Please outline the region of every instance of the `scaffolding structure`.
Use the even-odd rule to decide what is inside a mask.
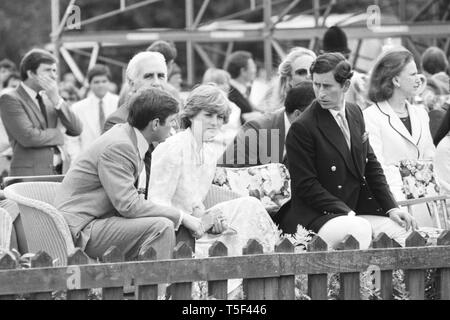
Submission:
[[[113,31],[103,30],[70,32],[66,24],[77,0],[71,0],[61,17],[60,0],[51,0],[52,8],[52,28],[51,39],[55,52],[63,58],[78,81],[83,82],[85,73],[80,69],[72,55],[77,54],[90,57],[89,68],[98,61],[126,68],[126,63],[100,55],[101,47],[146,45],[159,39],[186,43],[187,83],[194,84],[195,58],[194,53],[198,54],[204,64],[208,67],[215,66],[205,49],[205,43],[227,43],[227,49],[222,53],[225,57],[232,53],[235,42],[264,42],[264,66],[269,78],[273,69],[274,52],[281,58],[285,57],[282,41],[307,40],[311,49],[317,48],[318,39],[321,39],[327,28],[326,22],[337,0],[304,0],[312,2],[312,8],[302,14],[313,14],[315,23],[313,27],[305,28],[280,29],[276,26],[303,0],[249,0],[249,8],[217,19],[215,21],[234,19],[257,10],[263,10],[263,23],[261,28],[253,30],[205,30],[200,27],[205,12],[212,0],[203,0],[197,13],[194,9],[194,0],[185,0],[185,29],[156,29]],[[399,23],[386,25],[376,29],[370,29],[366,26],[341,26],[349,39],[358,39],[358,44],[364,39],[376,38],[401,37],[402,43],[416,55],[420,57],[420,39],[432,39],[433,44],[441,46],[448,55],[450,47],[450,2],[443,0],[448,6],[444,13],[439,12],[440,0],[429,0],[411,17],[406,17],[406,0],[397,0]],[[118,0],[119,8],[87,19],[80,22],[80,27],[155,3],[162,0],[144,0],[128,5],[126,0]],[[285,4],[285,9],[274,18],[272,14],[273,5]],[[425,12],[432,12],[434,17],[432,21],[416,22]],[[374,0],[375,5],[379,0]]]

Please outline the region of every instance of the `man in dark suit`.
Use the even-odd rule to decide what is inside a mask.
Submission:
[[[370,145],[361,110],[357,105],[345,102],[344,96],[349,87],[352,74],[351,66],[341,53],[325,53],[317,58],[311,67],[316,101],[292,124],[286,140],[287,154],[291,178],[292,197],[290,202],[282,208],[275,218],[276,222],[285,233],[295,233],[298,224],[317,233],[332,247],[336,247],[348,233],[352,235],[360,242],[360,248],[367,248],[370,244],[372,237],[382,232],[403,244],[408,231],[417,227],[413,216],[399,208],[390,190],[381,167]]]
[[[41,175],[62,174],[64,155],[61,148],[64,142],[64,132],[70,136],[79,136],[82,130],[82,123],[74,113],[70,110],[68,105],[59,94],[56,81],[57,73],[56,58],[46,51],[38,49],[33,49],[24,56],[20,64],[21,83],[17,89],[4,94],[0,98],[0,108],[2,119],[10,140],[13,153],[10,175]]]
[[[220,166],[231,167],[244,167],[267,164],[268,163],[282,163],[287,165],[285,143],[285,139],[290,126],[306,108],[310,105],[314,98],[314,91],[311,81],[303,81],[289,91],[285,101],[285,107],[278,110],[261,116],[256,119],[246,122],[240,130],[234,140],[233,144],[230,144],[222,157]]]
[[[236,104],[241,110],[241,118],[242,124],[260,114],[258,111],[255,111],[253,106],[249,99],[252,84],[256,76],[256,65],[250,52],[244,51],[235,51],[226,59],[225,68],[230,74],[231,78],[230,83],[229,100]]]

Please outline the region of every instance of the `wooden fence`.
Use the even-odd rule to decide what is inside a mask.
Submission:
[[[52,259],[48,254],[40,252],[31,259],[31,268],[18,268],[18,263],[12,254],[6,253],[0,256],[0,299],[16,299],[17,295],[26,296],[32,299],[52,299],[52,292],[64,291],[68,300],[79,300],[88,299],[89,288],[102,288],[102,299],[111,300],[124,299],[124,287],[134,286],[136,299],[158,299],[158,284],[171,284],[171,299],[192,299],[192,282],[207,281],[208,296],[217,299],[227,299],[227,279],[243,278],[244,297],[249,300],[264,299],[295,299],[295,275],[307,275],[308,296],[312,299],[328,299],[328,274],[339,274],[340,288],[339,295],[340,299],[361,299],[360,274],[373,265],[379,270],[380,295],[382,299],[393,299],[393,270],[401,269],[405,271],[405,284],[411,299],[424,299],[425,283],[425,273],[427,269],[437,269],[439,299],[450,299],[450,234],[447,230],[438,237],[437,245],[425,246],[426,242],[417,231],[406,240],[406,247],[402,248],[384,234],[374,240],[369,250],[358,250],[359,243],[350,235],[343,242],[339,250],[328,251],[326,243],[320,237],[315,237],[308,246],[307,252],[294,253],[294,247],[286,238],[276,245],[274,253],[263,253],[262,247],[256,240],[250,240],[243,250],[243,256],[227,256],[227,247],[220,242],[216,242],[210,249],[208,258],[193,259],[191,248],[184,241],[176,246],[173,260],[156,260],[155,250],[151,249],[140,257],[139,261],[123,262],[123,256],[116,248],[112,248],[105,253],[102,264],[88,264],[88,257],[80,249],[69,257],[68,266],[62,267],[52,267]]]

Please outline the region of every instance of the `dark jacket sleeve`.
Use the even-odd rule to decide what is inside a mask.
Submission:
[[[319,212],[332,212],[338,214],[346,214],[352,210],[341,200],[333,195],[326,189],[322,185],[319,181],[315,161],[316,152],[314,139],[309,128],[306,128],[305,125],[299,122],[294,122],[289,130],[286,141],[286,148],[289,167],[291,178],[291,187],[293,191],[292,197],[299,197],[306,205]]]

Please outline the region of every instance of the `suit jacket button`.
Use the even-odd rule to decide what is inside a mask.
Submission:
[[[368,162],[368,158],[366,158],[366,164]]]
[[[337,168],[335,167],[337,166],[332,166],[331,169],[332,172],[335,172]]]
[[[340,185],[337,186],[338,189],[342,189],[342,186]]]
[[[368,197],[368,200],[372,200],[373,198],[372,197]]]

